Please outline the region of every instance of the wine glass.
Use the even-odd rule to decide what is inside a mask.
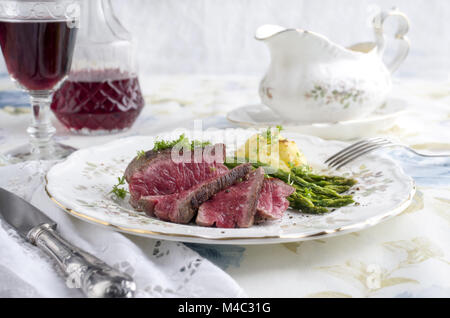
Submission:
[[[14,0],[0,0],[0,44],[8,71],[13,81],[29,94],[32,108],[32,122],[27,131],[30,138],[30,144],[14,151],[7,155],[14,157],[15,161],[40,160],[55,160],[67,157],[74,149],[57,143],[53,140],[56,130],[51,123],[50,106],[54,92],[66,79],[70,70],[76,37],[80,10],[78,1],[56,0]]]

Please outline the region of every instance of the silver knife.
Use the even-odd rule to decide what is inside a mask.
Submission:
[[[56,228],[57,224],[38,209],[16,195],[0,188],[0,216],[15,229],[23,237],[30,243],[42,249],[57,261],[67,278],[71,283],[71,287],[80,288],[88,298],[130,298],[134,297],[136,286],[133,280],[129,275],[122,273],[111,267],[97,258],[85,252],[74,246],[65,240],[57,233]]]

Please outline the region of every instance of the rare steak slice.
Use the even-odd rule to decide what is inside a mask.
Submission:
[[[281,219],[284,213],[289,207],[289,202],[286,198],[294,193],[295,189],[289,185],[280,180],[275,178],[265,179],[264,182],[257,206],[257,222],[261,222],[267,220],[274,220]]]
[[[225,145],[221,144],[214,145],[190,151],[187,159],[180,162],[173,160],[172,148],[159,151],[152,151],[146,152],[144,156],[138,156],[128,166],[125,173],[125,177],[129,185],[129,191],[131,195],[130,204],[138,210],[146,210],[149,208],[140,206],[139,199],[144,196],[149,196],[168,195],[182,192],[191,188],[203,182],[227,173],[229,169],[223,164],[225,156]],[[178,155],[183,155],[183,150],[179,150]]]
[[[213,177],[196,185],[189,189],[172,194],[166,195],[146,196],[139,199],[139,204],[148,215],[157,217],[162,220],[182,224],[187,224],[193,219],[199,207],[217,193],[231,186],[249,174],[252,168],[251,164],[244,164],[233,169],[219,176]]]
[[[261,168],[251,172],[247,179],[217,194],[210,200],[201,205],[197,216],[196,223],[202,226],[215,226],[219,228],[247,228],[253,225],[256,212],[256,207],[263,184],[264,180],[264,170]]]

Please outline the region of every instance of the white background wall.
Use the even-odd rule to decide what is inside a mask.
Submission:
[[[265,71],[269,58],[265,45],[253,39],[255,30],[261,25],[269,23],[290,27],[298,27],[321,33],[343,45],[350,45],[360,41],[369,41],[373,39],[373,31],[370,18],[380,9],[388,9],[396,6],[408,15],[411,21],[410,37],[412,44],[411,56],[397,74],[405,76],[418,76],[445,79],[450,79],[450,0],[444,0],[204,0],[113,0],[118,13],[123,22],[135,35],[139,48],[140,71],[148,73],[198,73],[219,74],[228,73],[259,74]]]
[[[264,44],[257,42],[253,37],[258,26],[269,23],[290,27],[298,27],[321,33],[343,45],[350,45],[360,41],[369,41],[373,39],[373,31],[369,20],[379,9],[386,9],[396,6],[408,15],[411,21],[410,38],[413,46],[410,57],[397,74],[404,76],[416,76],[439,79],[450,80],[450,0],[444,0],[112,0],[118,15],[126,27],[134,34],[138,47],[138,55],[141,73],[153,74],[170,73],[230,74],[262,74],[266,70],[269,60],[268,52]]]

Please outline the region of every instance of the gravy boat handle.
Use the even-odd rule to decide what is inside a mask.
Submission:
[[[395,56],[393,60],[386,64],[391,73],[393,73],[397,70],[404,61],[408,55],[410,50],[410,42],[406,34],[409,32],[410,24],[408,17],[404,13],[400,12],[397,8],[393,8],[392,10],[388,11],[384,11],[375,17],[373,23],[375,31],[376,41],[378,49],[378,53],[380,57],[384,54],[386,47],[386,35],[384,32],[384,28],[383,26],[386,20],[391,17],[396,17],[399,22],[398,28],[395,34],[395,39],[400,41],[401,43]]]

